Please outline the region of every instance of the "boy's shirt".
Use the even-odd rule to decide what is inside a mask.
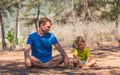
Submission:
[[[79,48],[75,48],[74,50],[74,54],[78,56],[77,57],[81,60],[86,60],[88,56],[89,57],[91,55],[90,50],[90,48],[85,47],[84,50],[80,50]]]

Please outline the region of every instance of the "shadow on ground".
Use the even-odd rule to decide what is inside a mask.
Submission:
[[[105,67],[94,67],[90,69],[89,68],[87,69],[81,69],[71,66],[67,67],[63,67],[49,68],[32,68],[30,69],[26,68],[23,64],[25,63],[21,62],[17,62],[5,61],[0,61],[0,64],[6,63],[3,65],[1,65],[0,70],[0,75],[31,75],[29,74],[35,75],[39,75],[37,74],[42,75],[40,74],[49,75],[53,75],[57,74],[62,75],[98,75],[109,74],[107,75],[111,74],[116,75],[118,74],[119,75],[120,71],[119,70],[120,68],[118,67],[109,67],[111,66]]]
[[[110,62],[110,60],[115,61],[113,60],[117,59],[117,61],[120,56],[120,47],[100,47],[102,48],[98,48],[91,51],[93,56],[94,56],[94,58],[100,59],[97,62],[101,64],[101,65],[98,65],[92,68],[86,68],[82,69],[78,68],[72,66],[74,65],[70,65],[69,67],[64,67],[60,66],[62,67],[50,68],[35,68],[27,69],[24,65],[23,60],[24,62],[23,55],[23,51],[19,51],[17,52],[13,51],[9,52],[0,52],[0,75],[120,75],[120,66],[116,67],[117,66],[110,66],[104,65],[106,66],[100,66],[102,65],[108,61],[103,61],[103,59],[108,59]],[[107,58],[109,57],[107,56],[113,56],[111,57]],[[111,63],[109,64],[113,64],[115,63]],[[9,58],[6,58],[7,57]]]

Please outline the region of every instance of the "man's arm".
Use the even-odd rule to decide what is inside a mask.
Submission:
[[[59,51],[64,58],[64,62],[66,66],[67,65],[69,64],[69,59],[66,53],[59,43],[55,44],[56,49]]]
[[[74,54],[73,53],[73,57],[76,59],[81,60]]]
[[[27,67],[31,67],[32,65],[31,64],[30,57],[30,53],[31,45],[27,44],[24,52],[25,62],[25,66]]]

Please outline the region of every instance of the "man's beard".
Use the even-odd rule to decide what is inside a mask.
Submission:
[[[47,33],[49,32],[49,30],[45,30],[42,32]]]

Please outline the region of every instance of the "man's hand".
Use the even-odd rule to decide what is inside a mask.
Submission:
[[[32,66],[31,62],[29,58],[26,58],[25,61],[25,66],[27,67],[31,67]]]
[[[69,59],[66,53],[59,43],[58,43],[56,44],[55,45],[56,49],[60,52],[64,59],[64,63],[66,66],[69,65]]]
[[[24,52],[25,62],[25,66],[27,67],[31,67],[32,65],[29,57],[30,55],[30,53],[31,45],[28,44],[27,43],[26,48]]]
[[[69,62],[69,58],[65,58],[64,61],[65,66],[69,65],[70,61]]]

